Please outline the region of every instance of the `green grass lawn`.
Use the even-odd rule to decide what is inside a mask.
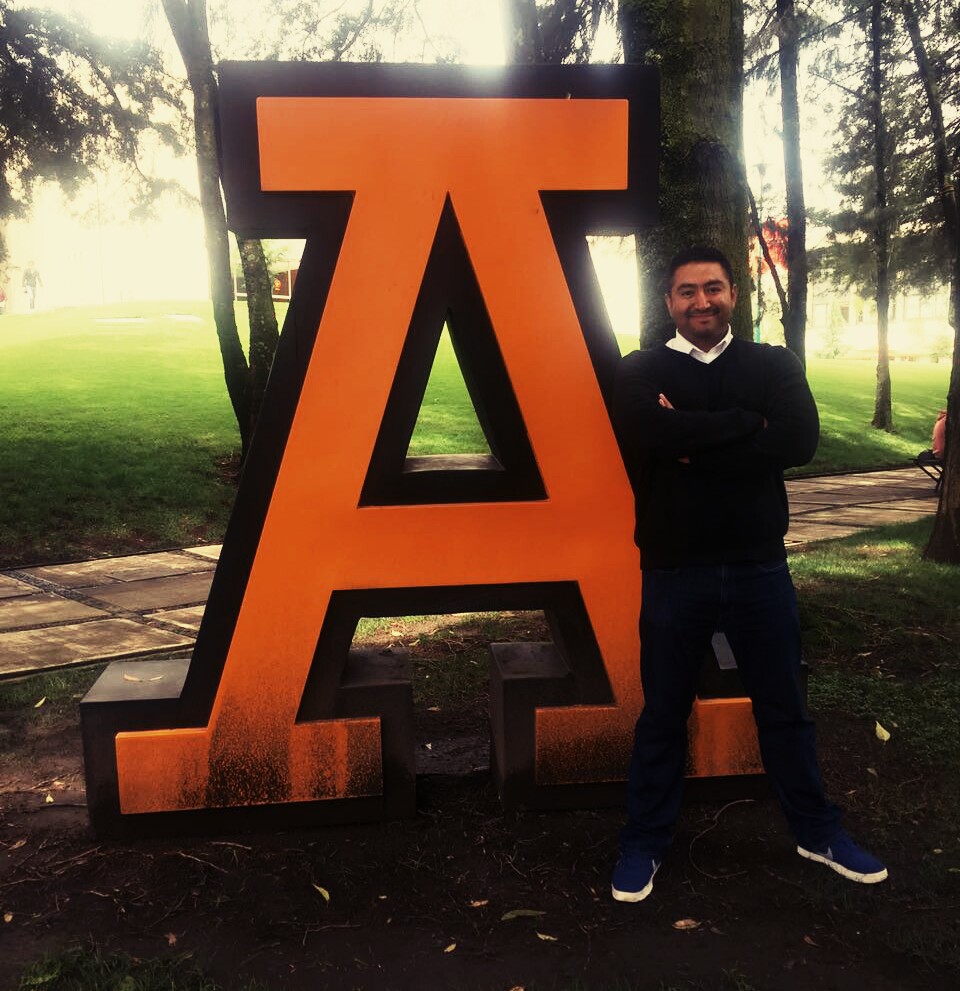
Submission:
[[[238,438],[224,383],[209,304],[154,302],[68,309],[0,318],[0,568],[220,540],[235,492],[219,469],[237,453]],[[949,371],[945,364],[898,364],[892,369],[897,435],[871,430],[874,367],[864,362],[813,360],[809,376],[821,407],[823,437],[817,459],[805,471],[823,472],[901,464],[926,445],[936,411],[943,405]],[[442,340],[411,446],[411,454],[476,452],[487,450],[447,339]],[[240,304],[237,315],[243,325],[246,309]]]

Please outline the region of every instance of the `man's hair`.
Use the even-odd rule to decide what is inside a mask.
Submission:
[[[701,262],[715,263],[721,266],[725,273],[731,286],[735,284],[731,263],[725,254],[717,248],[704,245],[694,245],[684,249],[674,256],[669,265],[665,274],[662,287],[664,294],[669,294],[671,290],[674,276],[677,270],[684,265]]]

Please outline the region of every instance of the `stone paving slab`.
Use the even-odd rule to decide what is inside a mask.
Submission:
[[[189,646],[193,641],[186,636],[147,626],[125,619],[107,619],[77,624],[5,633],[0,633],[0,676],[9,676],[48,668],[160,651]]]
[[[103,659],[137,656],[191,646],[200,625],[221,545],[200,545],[179,550],[27,569],[0,576],[0,676]],[[872,526],[921,518],[936,513],[937,501],[933,486],[921,472],[902,469],[881,472],[787,480],[792,515],[786,543],[793,552],[813,542],[861,533]]]
[[[816,508],[822,508],[830,505],[834,505],[834,501],[829,496],[819,496],[815,494],[809,495],[804,494],[800,496],[792,495],[789,496],[789,506],[792,513],[795,509]]]
[[[786,540],[788,546],[844,537],[863,532],[868,527],[852,525],[808,522],[801,519],[796,521],[791,521]]]
[[[20,573],[69,588],[75,589],[100,586],[110,582],[129,582],[201,571],[214,566],[191,555],[178,552],[161,552],[155,553],[25,569]]]
[[[933,486],[923,474],[919,473],[915,476],[892,476],[885,473],[874,473],[862,475],[822,476],[804,479],[786,480],[787,491],[807,491],[814,490],[828,492],[847,491],[884,490],[894,498],[912,489],[923,490],[932,490]]]
[[[0,599],[5,599],[34,594],[37,590],[35,586],[30,585],[11,576],[4,575],[0,575]]]
[[[205,605],[196,606],[178,609],[162,610],[145,614],[147,618],[179,626],[194,633],[198,631],[205,609]]]
[[[199,573],[152,578],[135,581],[119,583],[84,589],[84,595],[88,598],[118,608],[139,612],[156,610],[164,608],[197,604],[206,600],[213,575],[212,570]]]
[[[32,595],[0,600],[0,630],[67,622],[106,616],[104,611],[49,592],[36,592]]]
[[[937,499],[904,499],[902,500],[892,501],[886,504],[891,510],[902,510],[917,511],[925,515],[931,515],[935,514],[937,507]]]
[[[867,527],[898,523],[921,518],[931,514],[927,511],[893,509],[887,504],[875,506],[861,506],[845,507],[841,515],[832,509],[803,514],[799,519],[806,522],[830,522],[849,523]]]

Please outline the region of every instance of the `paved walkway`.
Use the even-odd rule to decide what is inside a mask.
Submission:
[[[203,546],[180,550],[0,572],[0,678],[16,676],[39,670],[188,649],[194,642],[221,547]],[[931,481],[921,472],[913,468],[852,475],[830,476],[788,481],[792,517],[786,544],[793,549],[816,541],[849,535],[875,526],[918,519],[936,512],[937,501]]]

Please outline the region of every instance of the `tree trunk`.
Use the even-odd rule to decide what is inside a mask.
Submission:
[[[613,0],[555,0],[539,9],[535,0],[502,0],[507,41],[506,54],[508,62],[516,64],[561,64],[575,54],[582,58],[588,54],[587,45],[592,43],[602,6]],[[583,35],[585,44],[577,51],[577,41]]]
[[[649,62],[655,59],[661,74],[661,149],[659,195],[662,223],[639,236],[638,267],[642,289],[641,344],[647,347],[673,334],[673,327],[664,310],[661,287],[653,281],[679,249],[697,243],[714,245],[729,255],[741,293],[732,321],[734,335],[752,340],[750,277],[748,262],[748,208],[742,156],[743,22],[742,0],[687,0],[666,6],[661,0],[618,0],[618,18],[626,62]]]
[[[927,559],[943,563],[960,564],[960,331],[960,213],[958,207],[956,182],[951,170],[945,131],[941,98],[935,74],[931,67],[920,30],[916,9],[910,0],[903,0],[900,4],[910,38],[920,78],[924,88],[928,103],[940,200],[951,253],[951,318],[954,325],[954,348],[947,407],[948,412],[943,475],[937,514],[932,535],[922,555]]]
[[[876,297],[878,328],[878,350],[875,408],[871,426],[892,432],[893,426],[888,337],[889,304],[890,234],[889,226],[887,166],[887,147],[888,139],[882,104],[883,0],[872,0],[870,32],[871,52],[871,94],[870,107],[874,137],[874,161],[876,204],[876,218],[874,232],[874,245],[876,265]]]
[[[805,340],[808,285],[808,265],[806,245],[806,213],[802,171],[798,90],[797,82],[799,53],[798,34],[794,0],[777,0],[779,48],[779,66],[787,215],[787,244],[788,304],[784,312],[783,322],[786,346],[793,351],[805,367]]]
[[[221,191],[216,135],[217,91],[208,36],[205,0],[163,0],[163,7],[184,63],[193,97],[193,112],[201,207],[203,216],[213,314],[219,342],[227,390],[243,441],[249,419],[246,397],[247,363],[238,333],[234,309],[233,283],[230,264],[228,234]]]
[[[250,336],[248,352],[249,366],[246,382],[245,411],[248,418],[247,430],[240,433],[247,438],[243,448],[244,456],[259,414],[267,381],[279,338],[278,325],[272,297],[272,280],[267,265],[261,240],[254,238],[238,238],[237,242],[239,250],[247,295]]]
[[[213,310],[227,389],[240,433],[242,454],[245,458],[259,411],[265,385],[278,337],[271,283],[261,245],[238,239],[246,286],[250,328],[249,363],[244,353],[236,324],[233,281],[229,253],[229,237],[222,194],[217,138],[218,86],[214,72],[208,30],[205,0],[163,0],[163,7],[184,63],[194,102],[194,124],[201,204],[203,216]]]
[[[506,56],[508,62],[518,64],[533,64],[541,61],[543,46],[535,0],[502,0],[507,39]]]

